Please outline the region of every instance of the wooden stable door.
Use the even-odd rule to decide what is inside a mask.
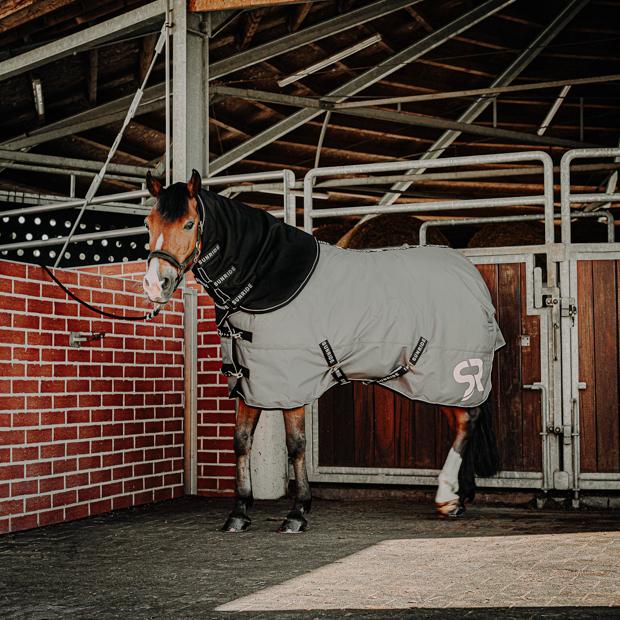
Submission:
[[[454,437],[438,407],[411,401],[379,386],[365,386],[358,381],[347,385],[333,387],[319,401],[319,466],[369,467],[388,468],[441,469]],[[507,344],[496,355],[493,373],[493,397],[496,428],[504,471],[542,471],[541,427],[541,393],[522,389],[522,385],[540,381],[540,317],[526,315],[525,263],[480,265],[479,269],[489,288],[497,313],[497,319]],[[522,346],[522,335],[529,336],[529,346]]]
[[[580,392],[580,468],[583,473],[620,473],[620,460],[619,341],[620,260],[577,260],[578,301],[577,305],[579,352],[579,381],[585,383],[585,389]]]

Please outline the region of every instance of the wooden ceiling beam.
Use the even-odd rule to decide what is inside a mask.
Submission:
[[[88,103],[91,108],[96,106],[97,98],[98,65],[98,49],[89,50],[89,51],[86,55],[88,62],[86,73],[87,97]]]
[[[291,9],[291,13],[289,16],[289,27],[291,32],[297,31],[309,12],[312,7],[313,2],[307,2],[303,4],[294,5]]]
[[[104,151],[106,155],[109,152],[110,146],[94,140],[85,137],[80,135],[72,135],[68,138],[76,142],[82,143],[84,145],[97,150]],[[148,160],[146,158],[140,157],[119,149],[117,149],[114,159],[120,157],[132,160],[132,165],[141,165],[146,164]],[[118,161],[113,163],[119,163]]]
[[[139,68],[138,72],[139,76],[139,84],[142,84],[146,76],[151,62],[153,58],[154,51],[159,35],[157,34],[152,34],[145,37],[142,41],[139,57]]]
[[[238,39],[238,47],[239,51],[244,51],[249,45],[263,17],[267,10],[266,8],[259,8],[248,12],[242,26]]]
[[[4,32],[30,22],[47,14],[57,10],[77,1],[75,0],[4,0],[0,5],[0,31]]]
[[[425,19],[419,10],[414,9],[410,6],[411,7],[405,7],[405,9],[423,29],[430,33],[434,31],[435,29],[429,22],[426,18]]]

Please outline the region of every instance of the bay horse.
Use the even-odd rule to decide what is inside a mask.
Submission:
[[[189,183],[176,183],[165,188],[148,173],[145,182],[156,203],[144,222],[149,232],[149,254],[143,288],[151,303],[166,304],[189,269],[214,300],[223,361],[222,373],[228,377],[229,397],[240,399],[234,437],[236,461],[235,505],[222,530],[241,533],[250,527],[248,512],[253,500],[249,461],[252,438],[262,409],[283,411],[288,452],[295,471],[296,493],[293,507],[278,531],[292,533],[305,531],[312,498],[305,463],[304,407],[333,386],[354,380],[377,384],[416,400],[440,405],[456,437],[437,480],[436,506],[440,517],[460,515],[475,495],[474,473],[485,478],[498,472],[499,461],[489,395],[494,352],[505,343],[494,318],[495,310],[485,284],[475,266],[458,251],[438,246],[415,246],[390,250],[355,251],[317,242],[315,238],[259,210],[202,189],[200,175],[194,170]]]

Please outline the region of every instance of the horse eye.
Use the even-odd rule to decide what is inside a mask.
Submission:
[[[144,224],[147,230],[149,230],[149,225],[147,219],[146,221],[145,219]]]
[[[187,230],[191,230],[194,226],[194,221],[190,221],[186,223],[184,227]]]

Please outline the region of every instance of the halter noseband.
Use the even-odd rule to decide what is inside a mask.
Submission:
[[[147,268],[153,258],[161,258],[174,266],[177,270],[177,275],[174,287],[173,292],[177,289],[185,273],[189,270],[195,259],[199,256],[201,251],[203,227],[206,214],[205,208],[199,195],[196,195],[197,201],[201,208],[202,213],[198,213],[199,222],[196,245],[188,257],[181,263],[177,260],[175,256],[166,251],[156,249],[149,253],[147,260]]]

